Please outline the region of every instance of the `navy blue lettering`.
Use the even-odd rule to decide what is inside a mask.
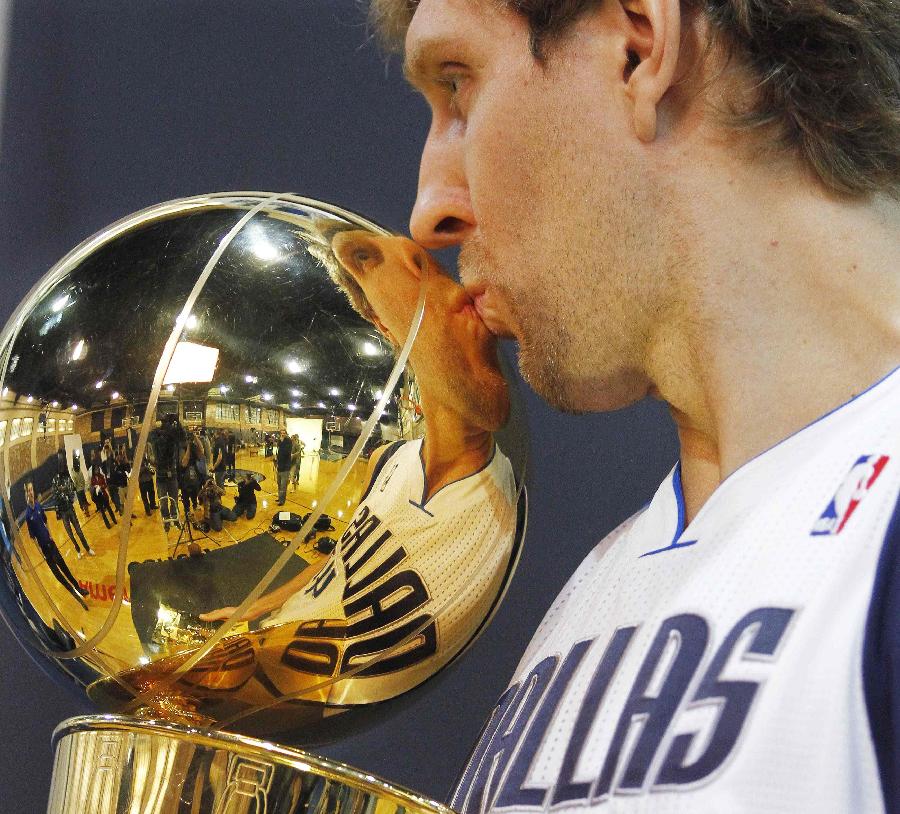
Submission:
[[[708,625],[702,617],[692,614],[683,614],[666,619],[662,624],[644,660],[620,717],[592,798],[597,801],[610,793],[625,741],[631,727],[639,720],[642,724],[640,733],[615,790],[637,791],[642,788],[654,756],[689,684],[703,656],[708,640]],[[673,640],[677,649],[657,696],[648,695],[649,686]]]
[[[739,641],[747,636],[752,636],[743,654],[744,659],[773,657],[794,613],[790,608],[760,608],[745,615],[734,627],[719,648],[691,701],[691,706],[713,703],[721,707],[719,717],[706,749],[693,763],[686,764],[685,759],[698,733],[680,734],[674,738],[655,782],[655,786],[682,785],[696,782],[709,775],[721,766],[734,747],[747,718],[759,687],[756,681],[721,681],[719,677]]]
[[[407,555],[405,549],[401,546],[395,550],[380,564],[367,575],[356,582],[350,582],[352,574],[348,567],[347,572],[347,582],[343,597],[345,601],[350,599],[355,595],[371,586],[404,561]],[[379,545],[386,537],[390,536],[390,532],[386,532],[375,545]]]
[[[595,716],[601,704],[609,685],[634,634],[636,627],[627,627],[618,629],[607,647],[591,681],[577,717],[572,736],[567,746],[560,774],[555,785],[551,805],[578,800],[587,800],[590,792],[590,782],[572,782],[577,763]]]
[[[341,549],[343,557],[348,563],[358,549],[381,522],[379,518],[371,512],[366,506],[361,506],[359,512],[359,516],[354,520],[341,537]]]
[[[466,806],[464,810],[465,814],[480,814],[491,809],[497,786],[509,762],[513,750],[520,739],[532,714],[549,683],[559,660],[557,656],[550,656],[539,662],[522,683],[501,724],[492,736],[490,744],[483,755],[473,779]]]
[[[455,789],[449,805],[453,810],[464,811],[474,777],[491,742],[503,722],[520,686],[519,682],[508,687],[499,700],[478,739],[476,748],[469,760],[461,776],[455,785]]]
[[[385,530],[377,540],[372,544],[353,562],[349,562],[352,552],[345,555],[347,561],[346,574],[348,580],[352,578],[374,555],[392,535],[391,530]]]
[[[428,658],[437,652],[437,641],[436,624],[431,616],[421,615],[409,621],[390,628],[381,634],[347,644],[341,664],[341,673],[347,671],[368,660],[370,664],[358,672],[359,676],[378,676],[405,669]],[[374,657],[381,654],[385,655],[373,661]],[[400,652],[395,651],[402,647]]]
[[[541,787],[524,787],[524,783],[531,767],[532,761],[540,746],[558,707],[560,701],[591,643],[591,639],[576,643],[564,660],[549,689],[544,697],[519,749],[501,788],[495,807],[500,808],[511,806],[542,808],[549,789]]]
[[[348,626],[348,636],[353,639],[397,622],[413,613],[427,603],[430,598],[426,587],[421,577],[415,571],[407,570],[393,575],[358,599],[345,603],[344,607],[348,619],[368,610],[369,615],[353,623]]]
[[[313,597],[317,598],[321,595],[336,576],[336,566],[333,558],[315,577],[310,586],[306,589],[306,593],[312,593]]]

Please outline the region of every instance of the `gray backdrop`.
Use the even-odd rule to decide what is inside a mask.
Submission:
[[[256,2],[181,0],[124,3],[115,0],[14,0],[7,43],[8,63],[0,170],[0,316],[4,322],[34,282],[65,252],[107,223],[158,201],[204,192],[246,189],[293,191],[353,208],[388,226],[405,232],[416,186],[418,154],[427,129],[427,108],[403,85],[398,61],[385,61],[367,32],[361,7],[351,0],[260,0]],[[531,512],[524,556],[506,601],[492,626],[463,660],[395,716],[322,752],[444,800],[491,707],[504,688],[531,634],[569,574],[601,537],[647,501],[677,456],[673,428],[662,405],[648,402],[615,414],[576,417],[556,415],[528,391],[525,396],[532,438]],[[0,625],[0,810],[27,814],[44,811],[51,767],[50,734],[60,719],[89,710],[24,656],[4,625]]]

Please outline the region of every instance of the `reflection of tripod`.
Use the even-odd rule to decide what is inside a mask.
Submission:
[[[187,536],[187,544],[190,551],[190,545],[196,542],[194,534],[196,532],[200,538],[204,538],[215,544],[217,547],[221,547],[221,542],[211,536],[198,525],[196,525],[191,521],[190,517],[186,517],[183,522],[179,523],[180,529],[179,534],[169,558],[174,558],[180,545],[185,541],[185,533]],[[238,542],[224,526],[222,530],[230,539],[234,543]],[[178,507],[176,503],[175,508],[176,519],[178,516]]]

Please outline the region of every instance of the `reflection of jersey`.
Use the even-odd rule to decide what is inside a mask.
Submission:
[[[420,455],[422,440],[404,443],[382,467],[329,560],[314,580],[264,623],[268,626],[306,619],[338,619],[347,621],[347,641],[342,672],[363,665],[393,648],[417,628],[425,629],[397,651],[363,671],[360,676],[379,676],[379,694],[386,698],[416,683],[436,668],[435,660],[446,661],[466,643],[491,605],[503,579],[513,545],[516,519],[514,478],[509,460],[496,448],[491,460],[479,471],[443,487],[423,505],[424,469]],[[396,687],[384,678],[401,670]],[[353,703],[346,695],[340,700]]]
[[[485,729],[450,805],[459,813],[536,810],[567,812],[866,812],[899,811],[900,784],[900,368],[866,392],[743,465],[720,485],[687,528],[677,466],[647,507],[610,534],[583,562],[548,612]]]

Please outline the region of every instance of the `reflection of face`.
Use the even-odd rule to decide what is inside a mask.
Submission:
[[[401,346],[408,334],[421,288],[425,291],[425,314],[410,357],[421,386],[446,406],[457,411],[484,429],[496,429],[505,423],[509,410],[507,386],[499,367],[495,339],[479,317],[471,299],[462,287],[451,279],[427,253],[409,239],[397,236],[382,236],[359,230],[337,233],[331,246],[342,266],[359,284],[376,315],[376,324],[389,341]]]
[[[29,506],[33,506],[35,502],[34,488],[32,483],[27,483],[25,486],[25,493],[26,501]]]
[[[679,241],[665,238],[666,218],[671,217],[664,173],[652,171],[650,148],[635,138],[625,91],[626,38],[617,27],[626,19],[619,4],[598,4],[575,25],[572,35],[550,45],[547,65],[540,65],[530,53],[528,21],[504,4],[456,0],[420,0],[406,38],[407,67],[431,108],[432,122],[422,154],[417,201],[411,221],[411,235],[429,250],[459,244],[461,275],[491,330],[518,338],[522,371],[533,386],[557,406],[574,410],[620,406],[644,394],[648,385],[641,372],[649,330],[665,303],[662,290],[670,264],[665,252],[678,251]]]

